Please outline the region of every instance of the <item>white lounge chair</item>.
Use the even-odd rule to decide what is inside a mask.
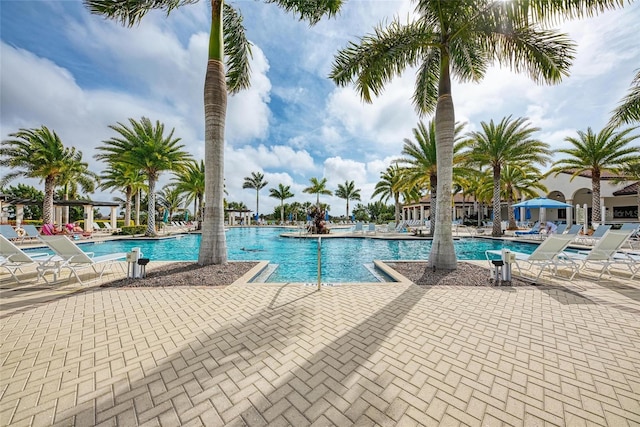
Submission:
[[[575,243],[587,245],[593,245],[597,243],[600,239],[607,231],[611,229],[611,225],[599,225],[592,235],[578,235],[575,240]]]
[[[530,254],[512,251],[516,259],[516,266],[521,276],[523,275],[520,263],[528,264],[527,270],[531,270],[535,266],[540,269],[534,280],[538,280],[543,272],[548,267],[552,267],[555,275],[559,266],[564,265],[569,267],[575,270],[575,263],[565,258],[558,257],[574,239],[574,235],[568,234],[551,235],[546,239]],[[487,250],[485,253],[486,258],[491,266],[491,261],[502,255],[502,250]]]
[[[84,252],[73,242],[65,236],[42,236],[41,238],[55,253],[58,257],[53,259],[46,263],[39,263],[38,268],[39,276],[48,282],[45,276],[46,272],[53,272],[55,282],[62,269],[69,269],[69,279],[73,273],[79,283],[83,283],[78,273],[81,269],[90,268],[101,278],[107,267],[111,267],[118,261],[122,261],[126,259],[127,253],[122,252],[99,256],[94,257],[92,252]],[[121,267],[123,271],[122,263],[118,263]]]
[[[16,246],[4,236],[0,234],[0,267],[5,268],[18,283],[21,283],[16,273],[18,272],[23,273],[22,268],[50,261],[55,256],[47,253],[28,253],[24,251]]]
[[[375,234],[376,232],[376,224],[374,223],[369,223],[367,226],[367,230],[366,228],[365,232]]]
[[[634,259],[630,256],[618,251],[626,242],[634,230],[624,229],[617,230],[609,229],[599,240],[591,250],[587,251],[578,251],[577,253],[565,252],[560,256],[563,258],[579,264],[571,278],[580,273],[580,269],[586,268],[587,264],[597,264],[602,266],[598,279],[606,272],[609,272],[611,266],[615,264],[626,264],[635,277],[635,272],[633,267]]]
[[[21,241],[23,240],[23,236],[18,235],[14,228],[11,225],[7,224],[3,224],[1,225],[0,226],[0,235],[4,236],[7,240],[15,242]]]
[[[363,223],[361,222],[356,222],[352,230],[353,233],[364,233]]]
[[[24,234],[23,239],[39,240],[40,236],[40,233],[36,227],[32,224],[26,224],[21,227],[24,231],[25,235]]]

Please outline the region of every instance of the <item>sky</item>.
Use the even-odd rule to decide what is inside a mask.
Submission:
[[[411,103],[416,71],[409,69],[386,86],[384,93],[369,104],[363,103],[352,86],[338,87],[328,78],[336,52],[397,16],[406,21],[416,5],[409,0],[348,0],[338,16],[311,27],[273,5],[257,0],[226,1],[242,13],[248,38],[253,45],[251,88],[229,98],[226,126],[225,179],[228,201],[244,202],[250,210],[256,210],[256,190],[242,189],[244,178],[261,171],[269,184],[260,192],[260,213],[270,213],[281,201],[268,197],[269,189],[288,184],[295,197],[286,201],[315,202],[317,196],[303,193],[311,177],[326,178],[328,190],[353,179],[364,204],[374,201],[371,196],[381,174],[401,153],[404,141],[421,120],[428,122],[432,117],[418,117]],[[206,65],[209,21],[208,0],[183,7],[171,13],[153,12],[131,29],[87,12],[81,1],[0,0],[0,133],[3,140],[21,128],[37,128],[44,125],[58,133],[64,145],[79,148],[91,170],[99,173],[105,165],[94,158],[96,147],[117,134],[107,126],[143,117],[164,123],[196,159],[204,158],[203,84]],[[568,146],[564,139],[590,127],[597,132],[604,127],[612,111],[627,92],[636,70],[640,67],[640,2],[593,18],[557,23],[577,44],[577,53],[569,76],[556,86],[537,85],[525,75],[494,66],[480,83],[452,83],[456,120],[466,124],[465,131],[479,130],[482,122],[499,121],[508,116],[528,118],[531,125],[541,129],[534,135],[555,149]],[[330,215],[345,215],[345,201],[334,196],[321,196],[321,202],[330,204]],[[98,191],[91,195],[94,201],[109,201],[123,194]],[[171,180],[171,173],[162,173],[158,189]],[[8,185],[24,182],[43,190],[44,183],[16,180]]]

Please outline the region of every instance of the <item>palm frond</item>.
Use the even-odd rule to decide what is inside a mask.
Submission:
[[[83,0],[84,5],[88,8],[91,13],[102,15],[110,19],[114,19],[125,26],[131,27],[136,24],[150,11],[155,9],[164,10],[168,16],[172,10],[184,5],[196,3],[199,0]]]
[[[243,25],[243,18],[237,10],[225,3],[223,17],[224,41],[227,71],[226,76],[227,89],[229,93],[234,94],[242,90],[250,87],[250,79],[251,73],[249,61],[252,55],[251,50],[251,44],[246,37],[246,31]]]

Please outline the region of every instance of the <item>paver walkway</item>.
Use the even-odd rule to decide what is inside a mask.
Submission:
[[[4,295],[0,332],[1,352],[0,425],[161,425],[166,426],[189,425],[472,425],[640,425],[640,284],[621,281],[575,282],[566,287],[421,287],[406,284],[346,285],[317,290],[300,285],[236,285],[225,288],[104,289],[43,291],[43,300],[33,295]]]

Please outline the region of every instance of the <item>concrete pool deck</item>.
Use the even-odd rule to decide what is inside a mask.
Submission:
[[[353,284],[316,289],[298,284],[236,284],[223,288],[100,288],[98,284],[121,276],[120,272],[83,286],[72,283],[62,286],[2,282],[0,319],[1,359],[0,425],[296,425],[589,425],[640,425],[640,284],[621,277],[606,278],[598,282],[589,276],[571,281],[545,276],[546,285],[525,287],[426,287],[409,283]]]

